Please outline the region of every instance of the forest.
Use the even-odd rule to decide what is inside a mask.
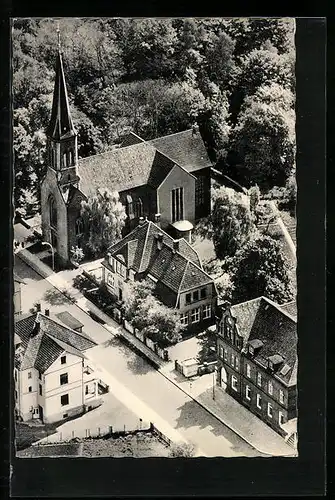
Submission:
[[[249,188],[257,184],[265,195],[272,189],[285,188],[292,180],[295,170],[295,54],[294,34],[294,19],[244,19],[202,18],[144,19],[106,18],[102,19],[60,18],[59,23],[61,47],[73,121],[78,134],[78,155],[84,157],[103,152],[120,142],[122,137],[131,130],[146,140],[187,129],[197,124],[216,168]],[[12,86],[14,171],[15,179],[14,196],[15,208],[27,215],[39,212],[39,183],[46,169],[45,132],[50,115],[54,81],[54,71],[57,48],[57,20],[43,18],[39,19],[15,19],[12,28]]]

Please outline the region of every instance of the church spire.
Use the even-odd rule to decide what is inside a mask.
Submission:
[[[60,37],[59,26],[57,29],[58,42],[58,46],[56,64],[56,74],[53,99],[51,118],[47,131],[47,135],[52,139],[58,141],[62,139],[67,139],[76,135],[71,116],[67,92],[60,44]]]

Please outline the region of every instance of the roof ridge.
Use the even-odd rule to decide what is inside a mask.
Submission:
[[[74,330],[70,327],[59,321],[50,316],[47,316],[41,312],[39,312],[39,316],[40,315],[44,318],[55,323],[59,326],[65,329],[69,330],[79,336],[86,339],[91,341],[94,343],[95,343],[87,334],[81,333]],[[49,335],[49,333],[45,332],[46,333]]]
[[[281,308],[283,306],[276,303],[270,299],[264,296],[261,296],[261,298],[267,301],[281,313],[283,314],[296,323],[297,323],[297,320],[291,315],[287,312]]]
[[[183,131],[173,133],[165,135],[166,136],[157,137],[148,141],[145,142],[150,142],[158,139],[162,139],[168,137],[174,136],[180,134],[182,134],[188,132],[192,132],[192,128],[189,128]]]
[[[79,349],[66,342],[61,340],[49,333],[45,333],[45,335],[46,335],[60,347],[64,350],[65,350],[62,344],[64,344],[71,350],[75,350],[83,356],[84,356]]]
[[[125,149],[129,147],[133,147],[145,144],[146,145],[153,148],[157,150],[158,149],[144,141],[143,139],[141,143],[139,143],[126,146],[125,146],[121,148],[120,147],[108,150],[101,153],[99,153],[81,158],[79,159],[78,163],[88,160],[89,160],[92,158],[109,154],[117,152]]]
[[[146,220],[142,226],[142,228],[145,224],[147,225],[145,238],[143,248],[139,265],[139,272],[141,272],[141,269],[144,256],[148,239],[149,231],[151,226],[149,225],[153,224],[152,221]]]
[[[179,293],[183,282],[185,277],[186,271],[189,265],[190,261],[188,260],[187,259],[187,263],[183,272],[183,275],[178,288],[178,293]]]
[[[173,167],[171,168],[170,172],[168,172],[163,180],[160,185],[163,183],[167,176],[168,176],[175,166],[178,166],[188,174],[191,175],[195,180],[196,178],[196,176],[195,176],[184,167],[178,163],[166,154],[162,152],[162,151],[155,147],[156,151],[165,157],[173,163]],[[172,135],[174,135],[173,133]]]

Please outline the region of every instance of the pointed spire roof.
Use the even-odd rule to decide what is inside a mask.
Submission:
[[[71,116],[67,92],[64,73],[62,57],[59,42],[56,63],[56,73],[53,100],[51,117],[47,131],[48,136],[55,140],[65,139],[76,135]]]

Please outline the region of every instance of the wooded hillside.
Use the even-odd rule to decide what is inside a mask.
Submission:
[[[78,133],[79,156],[83,157],[106,151],[131,129],[146,140],[183,130],[197,123],[212,159],[218,168],[248,187],[256,182],[264,192],[275,186],[283,186],[295,167],[295,76],[294,20],[288,19],[99,19],[63,19],[59,21],[64,65],[73,120]],[[57,45],[56,21],[49,19],[19,19],[14,21],[12,34],[13,56],[13,132],[15,171],[15,205],[26,212],[38,210],[39,182],[45,171],[45,130],[50,116]]]

